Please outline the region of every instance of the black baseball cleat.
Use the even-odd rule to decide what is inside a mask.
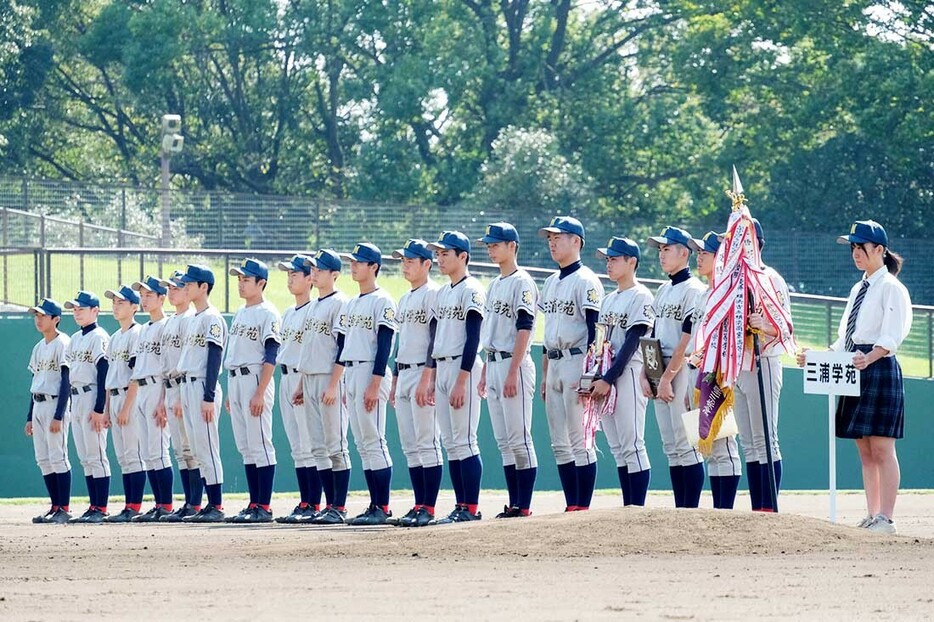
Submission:
[[[69,520],[69,523],[82,523],[87,522],[87,518],[94,512],[95,508],[90,506],[89,509],[85,511],[82,515],[78,517],[74,517]]]
[[[242,523],[253,522],[250,520],[253,514],[254,506],[251,504],[244,508],[235,516],[225,518],[223,522],[230,523]]]
[[[155,506],[145,513],[137,516],[132,519],[132,522],[137,523],[147,523],[160,521],[162,518],[171,514],[172,513],[160,506]]]
[[[247,522],[254,523],[269,523],[273,521],[273,516],[272,512],[261,507],[256,506]]]
[[[194,507],[187,503],[173,512],[161,517],[159,520],[160,523],[181,523],[185,518],[196,515],[201,510],[195,510]]]
[[[141,516],[139,512],[129,508],[124,508],[120,513],[106,517],[103,522],[112,523],[129,523],[135,518]]]
[[[423,527],[430,524],[435,518],[434,514],[432,514],[424,507],[418,508],[418,510],[414,519],[405,526],[410,527]]]
[[[391,518],[387,519],[387,524],[409,527],[411,522],[414,521],[418,513],[418,507],[413,507],[403,516],[399,518]]]
[[[432,525],[438,525],[476,521],[482,519],[482,513],[478,512],[474,514],[469,511],[466,505],[457,505],[453,511],[445,518],[435,520],[430,523]]]
[[[354,518],[349,524],[353,526],[367,526],[387,524],[387,520],[392,516],[391,512],[385,512],[381,507],[374,505],[370,505],[365,512]]]
[[[63,524],[68,523],[72,519],[72,515],[64,509],[60,508],[50,517],[48,522],[56,524]]]
[[[275,522],[282,524],[295,524],[303,521],[307,515],[306,510],[310,508],[310,506],[303,507],[298,504],[289,515],[276,517]]]
[[[93,508],[90,514],[81,522],[91,524],[100,524],[106,521],[111,516],[100,508]]]
[[[506,518],[512,518],[521,516],[520,508],[516,507],[504,506],[503,512],[496,515],[495,518],[499,519]]]
[[[312,521],[312,524],[319,525],[337,525],[346,523],[347,510],[339,510],[333,507],[329,507]]]
[[[32,519],[32,524],[42,524],[49,523],[52,516],[56,513],[57,509],[53,507],[48,510],[44,515],[37,516]]]
[[[183,519],[183,522],[188,523],[223,523],[225,518],[224,512],[215,506],[209,504],[196,514]]]

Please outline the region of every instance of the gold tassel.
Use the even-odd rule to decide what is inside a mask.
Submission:
[[[722,388],[724,395],[724,400],[717,412],[711,424],[707,438],[700,438],[698,444],[698,449],[705,458],[709,456],[713,450],[713,445],[722,426],[723,422],[734,403],[733,388]],[[721,378],[718,373],[718,385]]]

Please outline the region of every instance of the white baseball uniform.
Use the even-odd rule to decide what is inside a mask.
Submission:
[[[292,399],[296,391],[302,384],[302,376],[299,366],[305,330],[306,313],[315,302],[310,301],[300,306],[291,306],[283,313],[281,331],[281,343],[277,356],[277,363],[281,369],[281,375],[279,387],[279,406],[284,428],[290,445],[291,455],[295,468],[312,468],[316,466],[313,455],[309,421],[310,417],[306,411],[307,404],[293,404]]]
[[[175,405],[181,403],[181,376],[177,367],[185,337],[185,324],[195,312],[191,307],[181,314],[175,314],[167,318],[162,334],[162,356],[165,393],[165,407],[168,420],[168,427],[173,449],[179,469],[195,469],[199,467],[192,453],[189,437],[183,417],[175,417]]]
[[[94,411],[97,394],[97,364],[100,359],[106,357],[110,338],[103,329],[96,325],[93,329],[87,332],[79,330],[73,334],[67,347],[65,358],[70,371],[70,381],[72,389],[71,410],[73,417],[72,431],[78,455],[85,475],[97,478],[110,477],[111,471],[107,451],[107,427],[95,432],[89,417]]]
[[[487,288],[484,319],[481,329],[481,342],[487,350],[486,375],[487,403],[494,433],[504,466],[514,465],[520,470],[538,467],[531,430],[535,389],[535,367],[530,355],[531,339],[522,357],[519,369],[517,393],[512,397],[505,397],[503,390],[511,365],[517,337],[516,321],[521,310],[533,317],[533,334],[539,294],[535,282],[525,270],[518,269],[509,275],[500,275],[493,279]]]
[[[265,300],[257,304],[242,307],[236,312],[230,327],[224,366],[229,372],[228,388],[231,419],[235,441],[245,465],[254,464],[258,467],[265,467],[277,464],[272,437],[272,411],[275,399],[275,382],[272,378],[264,391],[264,405],[262,415],[254,418],[250,411],[250,401],[256,393],[264,363],[265,343],[270,339],[280,344],[279,332],[281,320],[278,310],[269,302]]]
[[[61,379],[61,368],[68,366],[65,356],[71,338],[57,331],[55,338],[47,343],[44,337],[33,347],[27,368],[33,375],[30,390],[33,401],[33,438],[35,458],[43,476],[55,473],[66,473],[71,467],[69,459],[67,442],[71,419],[69,408],[65,408],[60,431],[53,434],[49,429],[55,415]],[[36,396],[42,396],[43,401],[38,402]]]
[[[169,455],[170,432],[167,426],[160,426],[156,420],[156,412],[164,401],[165,393],[163,370],[163,333],[168,320],[164,317],[156,322],[151,320],[140,327],[135,355],[135,363],[131,377],[138,385],[133,415],[136,419],[144,468],[148,471],[159,470],[172,467]],[[174,418],[174,413],[167,413],[168,417]]]
[[[133,371],[128,364],[136,352],[141,326],[135,322],[125,330],[119,329],[111,335],[108,353],[109,366],[105,384],[108,396],[108,413],[110,417],[115,454],[122,473],[126,475],[143,471],[143,448],[140,442],[140,430],[141,422],[131,414],[126,425],[118,425],[118,415],[126,401],[128,387]]]

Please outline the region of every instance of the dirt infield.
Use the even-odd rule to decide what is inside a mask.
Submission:
[[[754,617],[920,619],[934,614],[930,585],[934,577],[934,494],[905,494],[899,499],[899,537],[879,536],[823,520],[828,505],[825,495],[789,494],[781,498],[783,514],[670,509],[670,495],[650,495],[648,509],[619,508],[615,495],[598,495],[590,512],[562,514],[560,494],[537,494],[535,517],[492,521],[499,495],[485,495],[489,517],[478,523],[418,529],[337,527],[145,525],[59,526],[32,525],[28,520],[45,509],[37,504],[0,504],[0,620],[173,618],[242,620],[332,617],[336,619],[471,619],[581,620],[634,618],[681,620],[747,620]],[[849,525],[861,518],[861,495],[840,496],[839,520]],[[293,501],[283,497],[274,504],[278,514],[290,510]],[[238,510],[242,501],[228,501],[228,510]],[[395,508],[404,511],[406,499],[399,497]],[[736,506],[748,508],[748,499],[741,496]],[[355,497],[351,512],[364,502]]]

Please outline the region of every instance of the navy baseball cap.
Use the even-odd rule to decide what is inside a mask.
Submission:
[[[46,315],[52,317],[60,317],[62,314],[62,308],[55,300],[48,298],[43,298],[38,305],[29,309],[29,313],[36,315]]]
[[[428,244],[428,249],[433,251],[452,250],[461,251],[470,253],[471,249],[471,244],[469,238],[464,234],[458,231],[443,231],[436,242]]]
[[[725,233],[718,233],[713,231],[709,231],[700,239],[691,239],[689,242],[689,246],[692,250],[699,251],[703,251],[712,253],[716,253],[720,246]]]
[[[300,254],[296,254],[288,261],[278,262],[278,268],[282,271],[287,271],[301,272],[306,275],[311,274],[311,268],[314,264],[314,260],[306,255]]]
[[[606,248],[598,248],[596,251],[596,256],[603,259],[610,257],[618,257],[622,256],[629,257],[633,257],[640,261],[641,257],[641,252],[637,243],[631,239],[620,237],[612,237],[608,242]]]
[[[125,300],[133,304],[139,304],[140,301],[139,296],[132,288],[126,285],[121,285],[118,290],[106,290],[104,294],[106,298],[113,300],[114,299],[118,299]]]
[[[548,226],[539,229],[539,237],[546,237],[550,233],[569,233],[579,236],[583,241],[585,237],[583,225],[579,220],[573,217],[561,216],[557,216],[553,218]]]
[[[663,245],[675,245],[680,244],[690,250],[689,241],[693,238],[686,230],[676,227],[668,226],[661,232],[659,236],[649,237],[646,242],[651,246],[657,248]]]
[[[263,262],[254,258],[248,258],[243,261],[239,267],[230,268],[228,272],[230,276],[237,276],[254,277],[258,279],[268,280],[268,266]]]
[[[73,300],[65,301],[63,306],[68,309],[79,308],[91,308],[100,306],[99,298],[91,292],[82,290],[78,292],[76,296]]]
[[[519,236],[517,231],[513,225],[505,222],[500,222],[487,225],[484,237],[480,238],[478,242],[484,243],[511,242],[519,243]]]
[[[399,259],[403,258],[416,259],[422,259],[433,260],[433,252],[428,248],[429,243],[421,239],[410,239],[405,242],[402,249],[394,250],[392,253],[393,258]]]
[[[313,258],[306,258],[306,265],[312,267],[316,267],[321,270],[336,271],[340,271],[342,266],[342,261],[340,255],[334,251],[329,249],[319,249],[315,254]]]
[[[752,222],[753,222],[756,234],[757,239],[760,245],[765,242],[764,234],[762,226],[760,222],[757,218],[752,218]]]
[[[144,281],[139,281],[132,284],[131,286],[133,290],[137,291],[145,290],[154,292],[160,295],[166,295],[167,291],[166,286],[162,284],[163,282],[153,276],[147,276]]]
[[[169,279],[160,279],[159,282],[160,285],[167,288],[169,287],[180,288],[184,286],[184,283],[180,280],[183,275],[181,271],[176,270],[173,274]]]
[[[185,284],[192,282],[199,283],[206,283],[213,285],[215,281],[214,275],[210,268],[202,265],[193,264],[189,264],[186,268],[185,272],[178,279],[180,283]]]
[[[351,252],[344,254],[353,260],[358,262],[375,263],[381,266],[382,258],[381,250],[372,243],[361,242],[356,244]]]
[[[882,225],[875,221],[871,220],[857,221],[851,226],[849,234],[837,237],[837,242],[841,244],[858,244],[871,243],[887,247],[888,243],[887,233]]]

